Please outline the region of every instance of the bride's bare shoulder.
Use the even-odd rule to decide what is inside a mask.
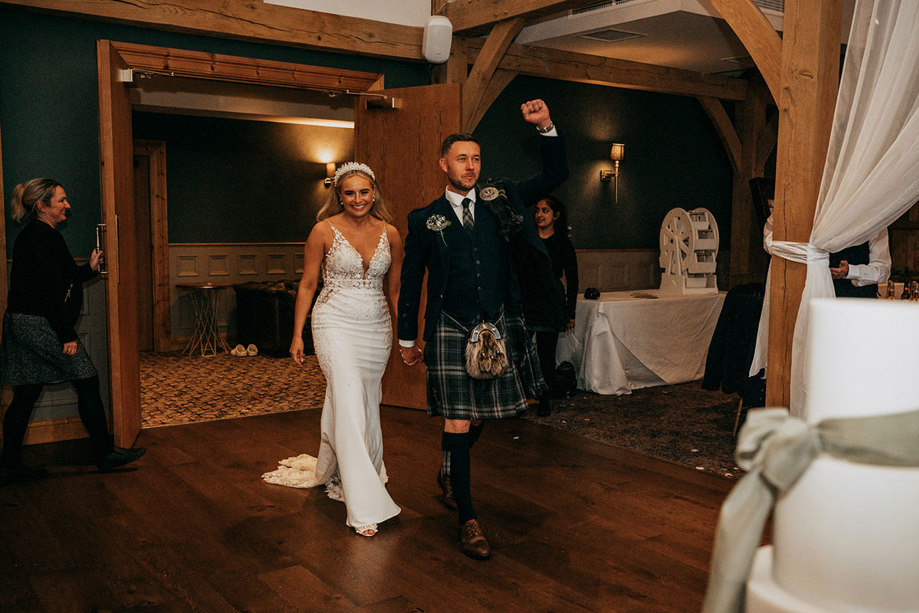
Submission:
[[[385,226],[387,238],[391,245],[396,244],[401,244],[402,241],[401,236],[397,228],[392,225],[387,223]]]

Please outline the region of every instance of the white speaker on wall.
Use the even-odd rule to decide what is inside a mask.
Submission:
[[[452,25],[448,18],[440,15],[434,15],[429,19],[425,25],[423,33],[422,51],[423,55],[428,62],[435,64],[441,64],[447,61],[449,57],[452,41]]]

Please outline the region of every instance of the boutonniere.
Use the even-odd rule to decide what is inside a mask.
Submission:
[[[440,233],[439,234],[446,247],[446,242],[444,236],[443,231],[451,225],[451,221],[447,220],[443,215],[437,214],[430,216],[426,221],[426,226],[429,230]]]

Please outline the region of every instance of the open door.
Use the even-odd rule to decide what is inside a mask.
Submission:
[[[124,447],[131,447],[139,434],[141,424],[137,335],[137,284],[134,229],[133,155],[131,105],[122,75],[127,66],[108,40],[99,40],[97,44],[102,192],[102,220],[106,225],[104,252],[107,272],[106,294],[111,406],[115,444]],[[119,225],[127,231],[119,233]]]
[[[459,83],[373,91],[357,99],[355,115],[355,159],[372,167],[393,212],[393,222],[404,238],[407,228],[407,214],[414,209],[428,204],[443,193],[446,183],[438,164],[440,146],[445,137],[461,130],[461,100]],[[426,406],[424,365],[407,368],[393,351],[383,379],[383,404],[423,410]],[[382,94],[393,99],[393,104],[379,105],[373,94]],[[396,338],[394,318],[394,344]]]

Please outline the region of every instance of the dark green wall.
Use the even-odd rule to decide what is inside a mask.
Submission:
[[[576,248],[659,248],[659,226],[669,209],[705,207],[713,213],[718,224],[722,249],[730,245],[730,212],[732,177],[729,161],[709,119],[696,99],[520,76],[508,86],[474,131],[483,146],[484,175],[522,178],[533,173],[539,162],[535,130],[521,119],[520,103],[539,97],[547,102],[554,122],[566,133],[571,178],[555,193],[567,204]],[[600,170],[613,168],[608,153],[612,142],[625,143],[625,153],[620,169],[618,205],[614,199],[614,184],[599,181]]]
[[[427,84],[430,80],[430,68],[426,64],[330,53],[144,29],[75,18],[52,16],[0,5],[0,122],[5,202],[9,202],[14,185],[36,176],[51,176],[64,184],[73,207],[73,216],[61,230],[75,256],[86,256],[94,244],[94,227],[100,218],[100,192],[96,40],[104,39],[234,55],[382,73],[389,88]],[[7,206],[7,227],[8,255],[20,226],[9,219]]]
[[[335,161],[344,161],[353,158],[353,130],[347,129],[241,120],[136,112],[133,121],[134,138],[160,140],[166,144],[169,241],[175,243],[303,242],[315,220],[315,216],[328,194],[323,184],[327,169],[311,155],[319,141],[331,151],[340,152]]]

